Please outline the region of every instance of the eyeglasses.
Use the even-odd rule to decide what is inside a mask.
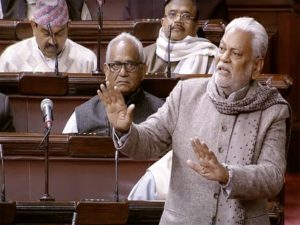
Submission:
[[[128,72],[136,72],[138,70],[139,66],[140,65],[144,63],[138,62],[114,62],[112,63],[107,63],[107,64],[109,67],[111,71],[112,72],[116,73],[120,72],[123,66],[124,66],[125,70]]]
[[[169,11],[165,16],[171,20],[173,20],[177,19],[178,15],[180,19],[184,22],[192,22],[190,21],[194,20],[194,16],[193,18],[190,13],[185,12],[181,13],[176,11]]]

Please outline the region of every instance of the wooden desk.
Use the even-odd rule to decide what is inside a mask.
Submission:
[[[90,136],[80,136],[81,140],[78,142],[78,136],[66,135],[50,135],[49,152],[50,152],[49,173],[49,194],[58,201],[78,201],[84,199],[103,199],[111,201],[114,199],[115,171],[114,148],[110,137]],[[42,150],[39,150],[39,144],[42,139],[43,134],[31,133],[1,133],[0,138],[0,142],[3,146],[5,158],[6,187],[7,199],[14,201],[34,201],[38,200],[42,197],[44,190],[44,154]],[[133,186],[155,160],[135,161],[121,155],[119,163],[119,187],[120,199],[126,198]]]
[[[98,202],[102,200],[112,202],[114,198],[114,159],[106,153],[114,152],[113,146],[108,144],[110,137],[80,136],[82,142],[77,142],[76,146],[72,145],[72,139],[77,138],[79,136],[61,135],[50,135],[49,190],[49,194],[57,200],[53,202],[40,202],[39,199],[44,193],[44,167],[43,152],[37,148],[39,143],[42,138],[42,134],[26,133],[1,133],[0,142],[3,146],[5,158],[6,186],[6,199],[16,202],[16,215],[14,224],[23,225],[28,224],[35,225],[46,224],[50,225],[61,224],[71,224],[73,214],[79,201],[85,199],[85,202]],[[119,185],[120,201],[125,201],[129,192],[133,186],[144,173],[145,171],[155,160],[139,161],[133,161],[121,155],[119,163]],[[138,201],[128,201],[129,212],[128,219],[125,224],[154,225],[158,224],[161,214],[163,210],[164,202]],[[275,204],[269,204],[269,215],[273,225],[277,224],[278,217],[282,212],[282,208],[277,208]],[[80,156],[74,154],[74,146],[76,152],[81,149]]]
[[[79,203],[74,201],[67,202],[55,202],[51,203],[31,202],[16,202],[16,206],[17,212],[14,225],[23,225],[27,224],[34,225],[47,224],[51,225],[60,224],[71,224],[71,223],[76,206]],[[164,206],[164,202],[138,201],[128,201],[129,209],[129,214],[128,219],[126,225],[158,225]],[[270,209],[269,212],[269,217],[272,225],[278,225],[278,211]]]

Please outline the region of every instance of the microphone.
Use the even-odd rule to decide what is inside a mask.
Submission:
[[[53,103],[49,98],[48,100],[47,98],[42,100],[40,105],[42,113],[43,113],[43,119],[45,123],[45,127],[48,129],[51,129],[53,120]]]
[[[5,177],[4,162],[4,156],[2,146],[2,144],[0,144],[0,152],[1,164],[2,176],[2,180],[1,195],[1,202],[5,202],[6,201],[5,186]]]
[[[57,75],[59,75],[58,66],[58,52],[57,43],[55,39],[54,33],[52,32],[51,25],[49,24],[47,24],[48,31],[50,34],[55,50],[55,75],[59,76]]]
[[[168,55],[167,70],[167,77],[170,78],[171,78],[171,70],[170,55],[171,50],[170,45],[171,37],[172,25],[170,24],[168,28],[168,49],[167,47]]]
[[[98,8],[98,31],[97,48],[97,67],[95,71],[93,71],[94,76],[95,75],[99,75],[104,73],[101,70],[101,65],[100,67],[101,61],[101,46],[102,38],[103,20],[103,14],[102,7],[105,3],[105,0],[96,0],[96,1]]]
[[[105,4],[105,0],[97,0],[98,6],[101,7]]]

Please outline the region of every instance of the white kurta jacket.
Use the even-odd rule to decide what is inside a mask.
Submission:
[[[16,43],[6,48],[6,49],[2,54],[0,58],[0,72],[53,72],[55,63],[53,59],[46,58],[39,49],[36,41],[35,37],[32,37]],[[58,57],[59,72],[82,73],[87,73],[91,72],[95,70],[97,61],[96,56],[91,50],[76,43],[69,39],[67,39],[64,46],[63,50]]]

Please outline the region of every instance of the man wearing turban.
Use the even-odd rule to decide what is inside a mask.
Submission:
[[[92,72],[96,67],[96,55],[90,50],[68,39],[68,25],[69,17],[68,8],[65,0],[37,0],[33,18],[31,24],[34,36],[19,42],[8,47],[2,54],[0,58],[0,72],[18,72],[22,71],[29,72],[50,72],[55,71],[56,55],[58,59],[58,68],[60,72],[81,73],[85,73]]]

